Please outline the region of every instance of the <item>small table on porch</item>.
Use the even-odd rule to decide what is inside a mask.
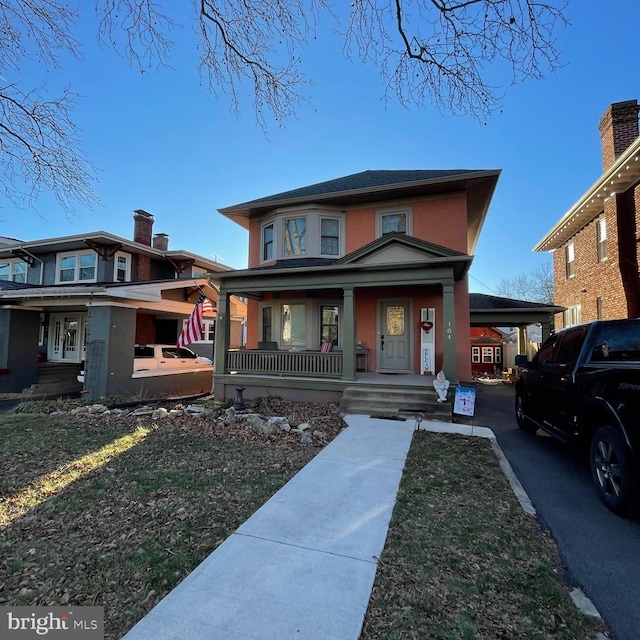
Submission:
[[[364,372],[368,372],[369,368],[369,349],[361,348],[356,348],[356,371]]]

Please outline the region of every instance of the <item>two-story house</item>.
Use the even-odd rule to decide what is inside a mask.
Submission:
[[[603,173],[540,241],[534,248],[535,251],[549,251],[553,252],[555,299],[556,304],[566,307],[566,312],[557,316],[556,327],[567,326],[592,320],[640,317],[640,257],[638,253],[640,240],[640,142],[638,120],[639,105],[636,100],[610,104],[599,123],[602,147]]]
[[[442,368],[451,382],[471,380],[469,333],[470,317],[467,272],[500,172],[495,170],[383,170],[363,172],[220,209],[221,213],[249,230],[249,269],[216,274],[220,285],[215,358],[214,389],[217,398],[234,397],[236,387],[243,386],[247,397],[271,393],[294,398],[339,398],[345,387],[361,376],[434,375]],[[248,299],[247,349],[232,350],[228,337],[228,301],[233,294]]]
[[[211,282],[211,276],[230,269],[215,261],[181,250],[169,250],[167,234],[153,234],[153,215],[138,209],[134,215],[134,236],[132,241],[102,231],[26,242],[5,238],[0,243],[0,392],[20,392],[47,379],[46,389],[56,388],[56,381],[74,381],[82,362],[86,362],[84,389],[92,397],[187,392],[211,389],[211,374],[206,381],[201,375],[158,376],[154,379],[133,376],[134,344],[166,343],[174,344],[201,291],[216,305],[218,288]],[[240,346],[246,308],[242,301],[233,299],[230,319],[232,344]],[[213,358],[214,317],[206,317],[204,341],[192,345],[201,354]]]

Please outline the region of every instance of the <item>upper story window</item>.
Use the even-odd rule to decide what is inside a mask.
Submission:
[[[0,280],[5,280],[23,283],[27,283],[27,274],[28,264],[19,259],[11,259],[0,262]]]
[[[598,262],[603,261],[607,256],[607,237],[606,220],[603,216],[597,220],[596,224],[597,242],[597,256]]]
[[[283,256],[297,256],[306,254],[307,240],[307,220],[305,216],[304,218],[292,218],[284,220],[283,247]]]
[[[131,255],[124,253],[118,251],[115,255],[114,266],[114,282],[129,282],[131,279]]]
[[[56,283],[87,282],[96,282],[97,278],[97,254],[93,251],[78,251],[80,252],[59,253],[57,257]]]
[[[400,209],[378,210],[376,213],[376,237],[380,237],[388,233],[396,232],[410,234],[412,233],[412,210],[409,208]]]
[[[574,277],[575,273],[575,254],[574,243],[572,242],[565,247],[566,269],[566,277],[570,278]]]
[[[319,209],[314,206],[304,210],[283,212],[262,222],[260,233],[260,263],[289,258],[293,259],[301,257],[326,257],[339,258],[345,254],[344,221],[344,213],[327,209]]]
[[[320,223],[320,254],[325,255],[338,256],[340,249],[340,220],[333,218],[321,218]]]
[[[274,259],[274,225],[275,224],[271,223],[262,227],[262,261],[266,261]]]

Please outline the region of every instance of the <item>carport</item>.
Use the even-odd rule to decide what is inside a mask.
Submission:
[[[479,327],[518,327],[518,353],[525,353],[526,337],[526,327],[533,324],[541,325],[543,342],[549,336],[554,327],[554,315],[565,311],[565,307],[500,297],[477,293],[470,293],[469,297],[470,303],[470,326]]]

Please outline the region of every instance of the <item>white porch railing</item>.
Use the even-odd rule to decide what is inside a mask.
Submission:
[[[342,377],[342,353],[302,352],[284,351],[244,350],[229,350],[227,354],[227,371],[242,373],[253,373],[275,375],[294,375],[328,377]]]

